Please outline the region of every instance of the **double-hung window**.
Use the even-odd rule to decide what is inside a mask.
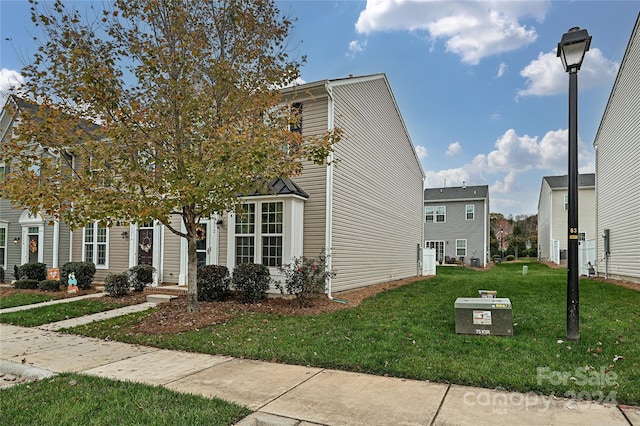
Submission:
[[[428,222],[433,222],[434,220],[434,207],[432,206],[425,206],[425,221]]]
[[[464,257],[466,256],[467,248],[467,240],[465,239],[457,239],[456,242],[456,256],[459,257]]]
[[[108,231],[106,226],[102,226],[97,222],[84,228],[83,237],[83,261],[92,262],[95,264],[96,268],[108,268]]]
[[[466,220],[474,220],[475,212],[475,206],[473,205],[466,205]]]
[[[248,263],[254,263],[255,249],[255,209],[256,205],[253,203],[246,203],[241,205],[241,210],[236,216],[235,227],[236,241],[236,265]]]
[[[282,265],[283,237],[283,202],[263,202],[261,206],[262,258],[262,264],[271,267],[277,267]]]
[[[435,219],[436,223],[442,223],[446,222],[446,207],[444,206],[436,206],[435,211]]]
[[[283,227],[284,223],[283,216],[283,202],[264,202],[242,204],[240,211],[236,216],[235,225],[235,264],[254,263],[260,263],[269,267],[278,267],[282,265],[283,253]]]

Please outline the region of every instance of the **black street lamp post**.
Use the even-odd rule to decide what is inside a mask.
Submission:
[[[557,56],[561,58],[565,71],[569,73],[569,98],[568,177],[568,241],[567,264],[568,268],[567,277],[567,340],[579,340],[579,281],[578,258],[578,154],[577,141],[578,137],[577,90],[577,72],[581,67],[585,54],[589,50],[591,39],[586,29],[574,27],[563,35],[557,49]]]

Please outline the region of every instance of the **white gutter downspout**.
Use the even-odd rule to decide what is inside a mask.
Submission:
[[[332,268],[332,240],[333,218],[333,190],[334,154],[332,150],[327,157],[326,190],[325,230],[325,246],[326,266],[330,271]],[[328,131],[333,130],[335,124],[334,119],[334,102],[332,94],[332,86],[328,80],[324,85],[328,95]],[[327,296],[330,300],[342,303],[347,303],[343,300],[332,297],[332,278],[329,276],[327,284]]]
[[[484,237],[483,250],[484,250],[483,257],[483,267],[487,267],[487,261],[489,250],[487,246],[487,242],[490,237],[487,226],[490,221],[488,209],[487,197],[485,197],[483,201],[484,209],[484,218],[485,216],[484,225],[484,234],[483,232]]]

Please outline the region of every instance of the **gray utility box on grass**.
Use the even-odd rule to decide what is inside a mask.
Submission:
[[[513,336],[512,306],[509,298],[457,298],[455,302],[455,327],[456,333],[461,334],[492,335]]]

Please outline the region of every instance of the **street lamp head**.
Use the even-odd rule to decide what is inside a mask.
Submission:
[[[587,29],[581,29],[578,27],[572,27],[567,33],[563,34],[561,41],[558,43],[557,52],[557,57],[561,58],[565,72],[577,72],[581,67],[585,54],[589,49],[592,37],[588,35]]]

